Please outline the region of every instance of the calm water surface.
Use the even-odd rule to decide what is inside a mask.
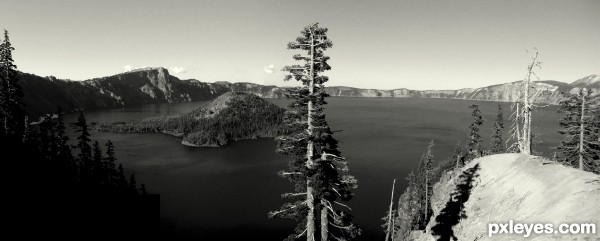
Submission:
[[[198,148],[183,146],[177,138],[162,134],[123,134],[94,132],[92,137],[104,143],[108,138],[115,143],[117,156],[129,173],[135,173],[138,183],[145,183],[150,192],[160,193],[162,225],[164,230],[174,235],[204,240],[231,240],[241,238],[261,238],[265,240],[281,240],[293,231],[293,223],[280,219],[268,220],[266,212],[278,209],[283,202],[278,195],[293,189],[288,181],[277,176],[277,171],[284,169],[287,162],[285,158],[274,153],[276,143],[270,138],[236,142],[222,148]],[[467,135],[467,127],[470,122],[470,104],[479,104],[486,121],[479,132],[484,138],[484,147],[488,148],[492,125],[497,109],[497,103],[489,102],[437,99],[343,98],[330,98],[326,111],[328,120],[333,130],[343,130],[336,134],[343,154],[351,163],[351,170],[359,181],[359,188],[351,204],[356,221],[364,230],[363,241],[383,237],[379,220],[386,212],[392,180],[397,177],[400,191],[406,187],[404,179],[411,170],[416,169],[420,157],[430,140],[435,140],[434,155],[438,160],[450,156],[457,142],[465,143]],[[203,105],[205,101],[190,103],[150,105],[131,108],[90,112],[86,114],[88,121],[122,121],[139,120],[147,117],[183,113]],[[551,148],[559,142],[560,137],[556,132],[558,121],[557,106],[552,106],[534,112],[534,131],[542,142],[533,148],[547,156],[552,154]],[[502,103],[506,120],[510,114],[510,104]],[[287,100],[268,100],[285,107]],[[74,121],[77,115],[68,115],[66,121]]]

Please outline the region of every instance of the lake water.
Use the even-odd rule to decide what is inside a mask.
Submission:
[[[135,173],[138,183],[145,183],[149,192],[161,194],[161,227],[168,236],[201,240],[236,240],[242,238],[269,240],[281,240],[293,231],[294,223],[281,219],[267,219],[267,212],[278,209],[284,201],[280,199],[280,194],[294,189],[286,179],[278,177],[276,173],[286,167],[287,159],[274,153],[276,142],[270,138],[235,142],[223,148],[198,148],[181,145],[177,138],[162,134],[122,134],[93,132],[93,138],[103,142],[109,139],[115,143],[117,157],[124,165],[128,173]],[[484,138],[484,148],[488,147],[492,124],[496,114],[497,102],[488,102],[441,99],[341,98],[329,98],[326,110],[328,120],[333,130],[343,130],[335,135],[339,141],[342,153],[350,162],[350,168],[359,181],[356,197],[350,202],[356,223],[363,227],[363,236],[360,240],[382,239],[384,235],[380,225],[389,203],[391,184],[394,178],[398,179],[396,190],[403,191],[406,185],[405,178],[410,171],[417,168],[420,155],[425,152],[430,139],[435,141],[433,152],[436,159],[443,159],[450,156],[457,142],[464,143],[467,137],[467,127],[470,122],[470,104],[479,104],[486,121],[479,132]],[[87,120],[101,122],[139,120],[146,117],[184,113],[200,106],[206,102],[149,105],[139,107],[86,113]],[[556,131],[559,117],[556,105],[534,111],[533,121],[534,131],[542,142],[533,148],[551,157],[552,149],[561,140]],[[510,104],[502,103],[506,120],[510,114]],[[287,100],[271,99],[273,103],[285,107]],[[68,121],[74,121],[77,115],[69,115],[64,118]]]

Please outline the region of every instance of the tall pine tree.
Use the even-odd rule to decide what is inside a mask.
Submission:
[[[496,117],[496,119],[493,124],[492,135],[492,143],[490,148],[490,152],[495,154],[498,153],[504,153],[505,151],[503,136],[504,124],[504,119],[502,109],[500,104],[498,104],[498,109]]]
[[[137,183],[135,177],[135,175],[133,174],[130,175],[129,188],[130,192],[134,194],[138,194]]]
[[[600,173],[598,168],[600,164],[598,160],[600,156],[600,136],[599,132],[600,126],[600,120],[598,117],[600,114],[599,95],[593,96],[591,90],[583,89],[577,94],[568,94],[568,98],[561,102],[559,112],[564,115],[560,123],[559,133],[565,136],[556,149],[556,156],[557,160],[580,169]]]
[[[93,181],[97,184],[99,184],[103,182],[104,173],[105,173],[103,162],[102,151],[99,143],[96,139],[93,144],[93,148],[92,161],[91,170]]]
[[[66,134],[66,129],[63,117],[62,109],[59,107],[57,107],[57,112],[56,117],[57,123],[55,126],[55,130],[56,138],[55,138],[57,154],[58,159],[61,160],[63,165],[70,169],[74,169],[75,166],[74,159],[72,155],[71,146],[68,144],[69,138]]]
[[[419,178],[411,171],[407,177],[408,185],[407,187],[400,197],[398,202],[397,213],[394,222],[394,234],[391,240],[408,240],[410,235],[411,231],[420,229],[424,220],[423,204],[422,202],[423,192],[421,183]]]
[[[11,44],[7,30],[4,30],[4,39],[0,46],[0,134],[13,135],[22,135],[24,114],[23,113],[21,101],[23,94],[18,83],[18,77],[16,69],[17,68],[12,57],[12,52],[14,49]]]
[[[468,107],[472,109],[472,120],[469,126],[469,134],[466,149],[467,149],[466,160],[469,161],[479,157],[482,155],[481,145],[482,141],[481,137],[479,133],[480,127],[484,121],[480,110],[478,105],[474,104]]]
[[[112,185],[116,184],[116,180],[118,180],[118,173],[116,167],[116,159],[114,149],[114,145],[109,139],[106,144],[106,157],[104,163],[104,168],[106,171],[105,175],[106,175],[105,179],[107,183]]]
[[[315,240],[315,235],[319,231],[322,240],[337,239],[341,238],[346,239],[356,236],[361,231],[351,222],[352,216],[347,205],[343,202],[349,201],[353,196],[351,189],[356,188],[357,182],[355,178],[349,174],[347,162],[338,149],[338,144],[325,118],[324,109],[326,95],[323,85],[329,78],[320,74],[331,69],[327,62],[330,58],[324,55],[324,51],[332,46],[332,42],[326,37],[327,29],[319,27],[316,23],[303,29],[300,36],[295,41],[288,44],[288,49],[305,51],[306,55],[297,54],[293,56],[294,60],[303,62],[303,64],[285,67],[284,70],[290,73],[284,80],[294,79],[303,83],[301,88],[289,90],[287,97],[292,100],[284,117],[284,134],[278,137],[278,152],[291,157],[287,170],[279,173],[295,184],[295,193],[284,193],[281,197],[296,200],[289,203],[284,204],[280,210],[268,213],[270,217],[277,217],[290,218],[300,221],[296,229],[296,234],[290,235],[287,239],[292,240],[305,235],[309,241]]]
[[[418,185],[421,193],[420,197],[422,210],[421,212],[423,216],[419,225],[419,229],[424,229],[427,224],[432,213],[430,202],[433,184],[436,182],[432,180],[433,161],[434,162],[432,150],[434,143],[433,139],[428,145],[427,152],[423,154],[419,167],[419,171],[420,179],[419,177],[420,184]]]
[[[118,168],[117,177],[117,185],[121,191],[124,191],[128,189],[128,183],[125,176],[124,170],[122,164],[119,164]]]
[[[77,146],[79,150],[78,159],[79,163],[79,175],[82,181],[90,181],[92,172],[92,149],[90,145],[91,141],[87,123],[84,115],[81,111],[76,123],[72,124],[75,128],[75,132],[79,133]]]

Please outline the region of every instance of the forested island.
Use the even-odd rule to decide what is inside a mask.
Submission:
[[[239,92],[227,92],[205,105],[189,113],[171,116],[164,116],[148,118],[138,122],[98,123],[94,128],[99,131],[104,131],[128,133],[165,133],[182,138],[182,144],[191,146],[204,147],[216,147],[223,146],[232,141],[247,139],[255,139],[259,137],[274,137],[280,129],[283,117],[284,109],[262,99],[254,94]]]

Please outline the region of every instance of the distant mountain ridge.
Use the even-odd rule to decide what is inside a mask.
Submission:
[[[513,82],[477,88],[466,88],[455,90],[412,90],[404,88],[391,90],[363,89],[339,86],[333,87],[326,87],[326,92],[332,96],[357,97],[382,97],[405,98],[442,98],[489,101],[513,102],[519,99],[519,91],[522,87],[522,81]],[[557,104],[564,99],[563,93],[576,93],[582,88],[592,89],[595,94],[600,94],[600,76],[596,75],[590,75],[576,81],[571,84],[557,81],[534,81],[532,92],[535,102],[549,104]]]
[[[239,91],[251,93],[264,98],[284,98],[286,87],[268,86],[251,83],[233,83],[225,82],[205,83],[194,79],[182,80],[169,74],[168,69],[160,68],[137,69],[110,76],[81,81],[62,80],[54,77],[42,77],[26,73],[19,73],[20,81],[24,94],[24,102],[29,115],[38,116],[56,111],[57,105],[67,112],[83,110],[114,108],[147,104],[188,102],[192,101],[211,100],[224,93],[231,91]],[[442,98],[510,102],[515,101],[518,97],[518,93],[521,83],[517,81],[508,83],[477,88],[468,88],[453,90],[412,90],[404,88],[391,90],[363,89],[343,86],[326,87],[325,90],[330,96],[348,97],[431,98]],[[557,104],[564,98],[560,92],[568,92],[575,93],[582,88],[588,88],[593,90],[595,94],[600,94],[600,75],[590,75],[570,83],[555,81],[535,81],[533,93],[537,103]]]

